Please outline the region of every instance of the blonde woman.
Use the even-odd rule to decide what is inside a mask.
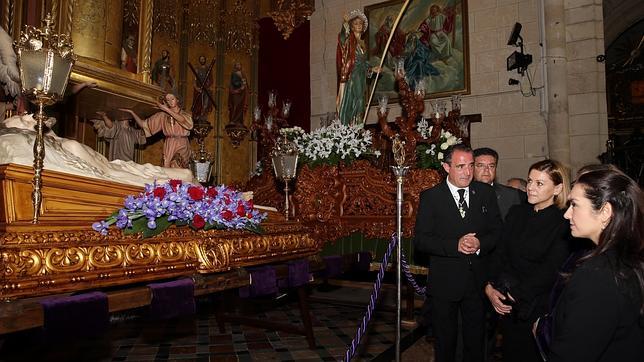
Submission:
[[[485,288],[485,292],[493,308],[500,316],[500,325],[503,338],[503,361],[540,361],[540,356],[532,335],[532,324],[541,315],[547,311],[550,291],[557,277],[559,269],[570,253],[569,225],[563,216],[570,188],[570,184],[567,171],[559,162],[552,160],[544,160],[530,166],[527,187],[528,204],[515,205],[508,212],[501,239],[493,255],[493,261],[489,281]]]

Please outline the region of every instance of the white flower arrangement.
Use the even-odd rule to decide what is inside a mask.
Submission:
[[[332,122],[329,126],[317,129],[308,134],[304,132],[299,133],[292,139],[297,145],[302,162],[314,166],[322,164],[336,165],[343,161],[346,165],[362,155],[371,151],[372,137],[371,132],[358,125],[343,125],[337,120]],[[287,129],[287,134],[295,134],[296,132]]]
[[[436,143],[428,144],[424,143],[418,145],[416,149],[418,158],[418,168],[432,168],[437,169],[441,167],[441,163],[444,158],[443,152],[451,146],[462,143],[462,139],[457,137],[449,132],[450,131],[441,130],[439,138]],[[431,126],[430,128],[429,134],[431,134]],[[428,137],[422,137],[426,139]],[[421,121],[419,124],[420,129],[420,125]]]

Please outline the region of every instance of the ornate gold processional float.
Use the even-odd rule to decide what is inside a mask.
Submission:
[[[0,165],[0,299],[9,300],[112,286],[120,286],[187,275],[198,281],[200,277],[233,270],[241,267],[307,257],[316,254],[322,245],[312,239],[301,223],[285,221],[279,213],[269,212],[268,219],[262,223],[262,232],[258,234],[242,230],[210,230],[172,227],[157,235],[145,239],[141,234],[129,234],[116,230],[106,231],[104,236],[92,229],[92,223],[104,218],[122,206],[127,196],[142,193],[141,187],[49,170],[45,162],[44,145],[42,131],[43,115],[35,117],[38,125],[34,151],[35,159],[33,167],[9,163]],[[72,44],[51,31],[51,19],[47,18],[44,30],[29,29],[19,43],[31,52],[28,59],[24,50],[21,58],[23,70],[23,90],[26,95],[33,94],[40,107],[63,94],[71,64],[66,67],[58,66],[57,59],[71,59]],[[30,62],[44,67],[41,77],[30,75],[28,68]],[[230,286],[231,280],[217,279],[218,285],[210,286],[210,290],[220,290]],[[44,82],[39,85],[31,82],[32,78]]]
[[[195,231],[189,228],[171,228],[156,237],[146,238],[139,234],[125,235],[119,230],[111,230],[105,237],[92,229],[91,224],[123,206],[125,196],[138,194],[142,188],[44,170],[43,175],[43,210],[38,225],[31,224],[32,206],[30,200],[32,171],[29,167],[9,164],[0,166],[0,182],[3,192],[0,218],[2,265],[0,298],[9,299],[35,296],[170,278],[222,272],[245,266],[314,255],[321,246],[311,238],[303,227],[295,222],[284,222],[279,213],[271,213],[262,226],[264,231],[261,235],[245,231],[221,230]]]

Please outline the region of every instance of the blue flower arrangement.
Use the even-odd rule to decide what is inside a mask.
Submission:
[[[173,224],[177,226],[188,226],[195,230],[226,229],[244,229],[261,234],[260,224],[268,215],[254,209],[252,200],[245,200],[240,192],[222,185],[206,188],[177,180],[171,180],[163,184],[146,184],[144,192],[135,197],[131,195],[125,198],[124,207],[114,213],[106,219],[92,224],[93,229],[103,235],[107,235],[109,227],[114,224],[126,234],[131,234],[142,232],[144,237],[149,237],[157,235],[164,231]]]

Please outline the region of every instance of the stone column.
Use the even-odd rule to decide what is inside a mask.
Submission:
[[[547,126],[549,157],[562,162],[565,166],[570,166],[570,139],[568,105],[566,45],[564,0],[543,0],[544,8],[545,41],[546,53],[548,112]]]

